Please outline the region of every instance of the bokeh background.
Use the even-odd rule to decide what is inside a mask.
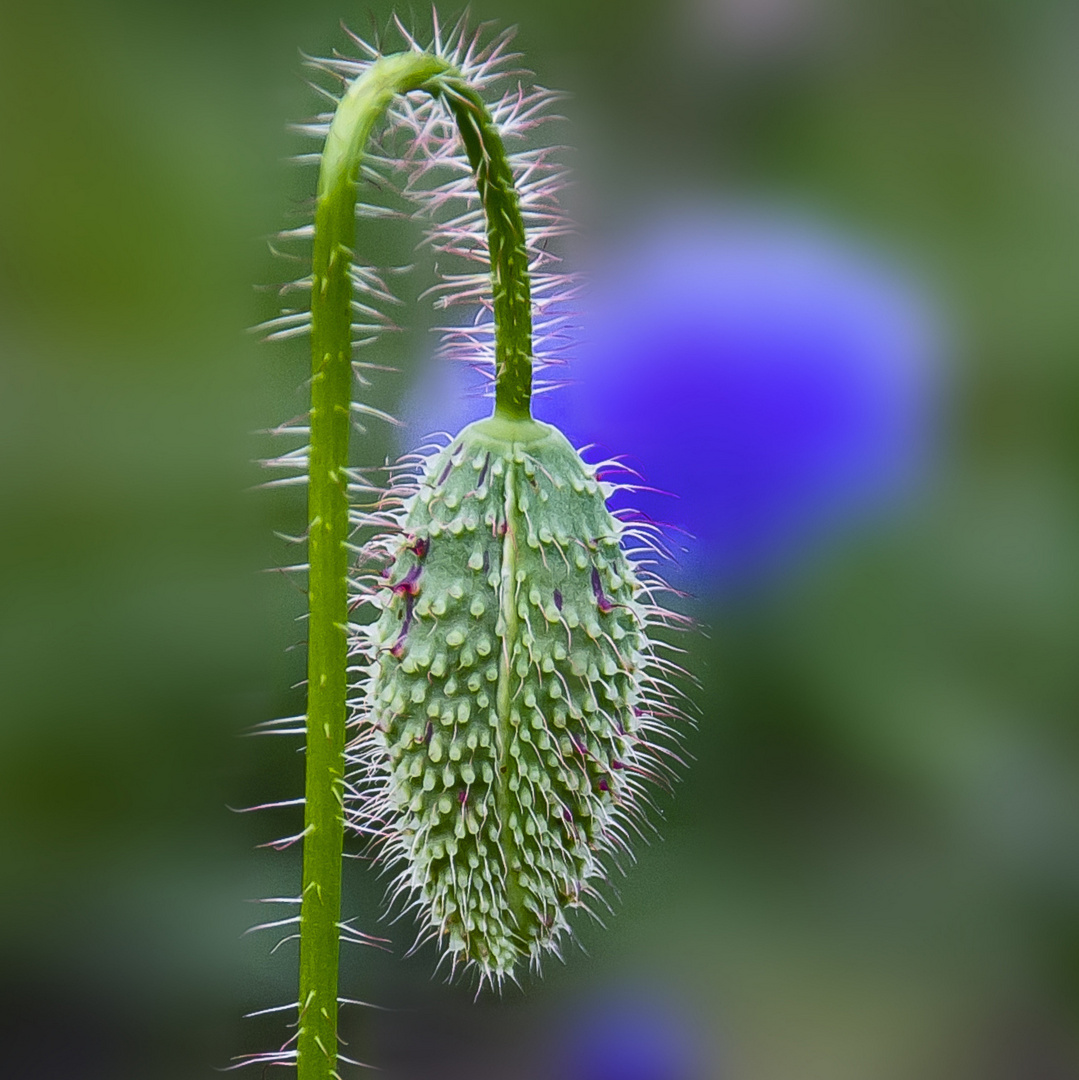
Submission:
[[[771,455],[755,486],[796,476],[803,448],[777,412],[732,409],[708,428],[709,388],[735,386],[682,357],[737,355],[701,299],[696,334],[664,353],[663,319],[681,299],[654,223],[702,206],[810,225],[817,242],[895,286],[924,335],[905,353],[916,378],[866,382],[871,417],[897,418],[899,473],[867,471],[874,497],[827,503],[827,515],[765,516],[784,556],[715,566],[700,543],[679,572],[702,630],[686,640],[701,716],[685,741],[692,765],[618,892],[605,931],[584,921],[564,963],[494,999],[431,978],[431,952],[404,959],[412,928],[379,922],[382,882],[362,858],[347,863],[348,915],[390,940],[385,949],[345,950],[343,992],[384,1008],[346,1010],[343,1031],[354,1054],[397,1078],[635,1080],[1051,1080],[1079,1077],[1079,309],[1079,7],[1060,0],[656,0],[478,0],[473,16],[521,26],[518,43],[541,82],[569,91],[558,134],[579,182],[569,202],[586,235],[569,257],[647,282],[655,258],[657,303],[635,308],[663,362],[653,368],[603,333],[622,318],[610,297],[581,343],[582,419],[638,463],[665,469],[685,445],[684,488],[665,519],[690,533],[724,528],[723,503],[709,499],[709,437],[726,469],[746,445]],[[231,809],[299,793],[302,766],[294,744],[240,737],[255,722],[302,709],[301,591],[269,568],[289,557],[272,532],[303,529],[297,494],[256,492],[262,430],[303,411],[304,343],[262,347],[244,329],[273,314],[275,297],[251,286],[282,280],[265,237],[296,220],[310,179],[281,163],[297,147],[284,126],[316,108],[297,56],[346,45],[339,19],[363,32],[386,23],[387,4],[226,0],[2,3],[0,14],[0,1034],[3,1074],[84,1080],[210,1078],[235,1055],[280,1041],[278,1021],[239,1016],[290,999],[295,947],[241,932],[264,915],[251,899],[296,892],[298,856],[256,847],[293,829],[290,813],[237,815]],[[414,303],[380,358],[401,370],[378,380],[373,403],[406,412],[431,368],[433,313]],[[636,363],[624,416],[652,394],[658,411],[682,396],[689,417],[658,450],[604,413],[603,375],[621,357]],[[789,355],[753,392],[816,386],[814,371],[836,372],[801,336],[792,306],[763,353]],[[371,235],[387,261],[412,262],[414,238],[404,228]],[[395,433],[373,426],[357,455],[375,463],[396,452]],[[863,431],[832,450],[847,465],[877,445]],[[890,315],[862,353],[871,372],[896,325]],[[422,258],[403,290],[414,298],[433,274]],[[790,482],[809,503],[829,485]],[[840,288],[839,311],[864,310]]]

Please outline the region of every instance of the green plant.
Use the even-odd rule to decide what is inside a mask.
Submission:
[[[507,61],[508,34],[485,46],[461,24],[427,50],[405,33],[406,49],[388,56],[356,39],[368,59],[317,62],[344,82],[334,113],[313,131],[324,138],[314,219],[310,310],[271,323],[273,334],[311,333],[312,365],[309,446],[284,459],[307,476],[309,583],[307,746],[296,1045],[252,1060],[297,1064],[300,1080],[323,1080],[336,1074],[341,865],[346,820],[380,839],[386,857],[403,862],[396,890],[416,897],[425,927],[457,965],[474,965],[482,980],[497,982],[559,943],[569,909],[586,906],[603,874],[602,854],[620,848],[639,804],[638,784],[662,770],[657,752],[678,704],[650,631],[673,618],[654,601],[659,583],[622,548],[632,536],[655,548],[650,530],[617,522],[604,505],[610,488],[555,429],[532,419],[533,310],[548,306],[564,284],[541,245],[561,228],[550,205],[557,179],[544,150],[508,154],[503,137],[526,130],[553,95],[515,86],[489,106],[485,100]],[[457,298],[490,296],[491,324],[450,332],[476,359],[488,330],[493,331],[494,414],[460,433],[442,452],[412,462],[365,512],[349,496],[371,494],[371,486],[348,466],[349,429],[359,405],[352,400],[354,315],[387,295],[380,276],[356,261],[357,178],[363,176],[369,139],[388,112],[389,141],[408,135],[404,158],[387,163],[407,176],[404,190],[431,220],[434,249],[485,263],[484,272],[447,279]],[[526,230],[522,200],[536,228]],[[464,212],[446,218],[456,200]]]

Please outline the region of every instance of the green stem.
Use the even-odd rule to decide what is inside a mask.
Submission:
[[[316,203],[312,290],[312,361],[309,484],[309,594],[306,794],[300,934],[299,1025],[297,1037],[298,1080],[329,1080],[337,1075],[337,1015],[346,711],[348,482],[347,478],[352,370],[350,269],[356,232],[356,177],[370,133],[396,94],[420,89],[444,97],[455,116],[476,180],[488,223],[496,334],[496,415],[511,419],[528,419],[531,390],[531,308],[525,235],[512,174],[502,142],[480,97],[448,62],[428,53],[410,52],[381,58],[349,86],[333,118],[322,157]]]
[[[453,112],[473,170],[487,222],[496,336],[496,389],[494,415],[514,420],[530,419],[532,339],[531,302],[526,236],[511,168],[502,142],[479,95],[459,78],[442,79],[444,96]]]

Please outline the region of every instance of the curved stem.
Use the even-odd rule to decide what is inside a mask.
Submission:
[[[336,1077],[338,979],[346,712],[348,498],[347,479],[352,369],[350,269],[356,230],[356,178],[366,142],[395,95],[421,89],[445,98],[457,121],[485,209],[491,258],[496,336],[496,414],[511,419],[528,419],[531,393],[531,307],[525,235],[512,174],[502,141],[481,98],[448,62],[429,53],[409,52],[381,58],[348,88],[336,111],[322,156],[316,203],[312,290],[312,362],[309,469],[309,593],[306,794],[300,934],[299,1027],[297,1035],[298,1080],[329,1080]]]
[[[525,232],[514,180],[504,146],[478,93],[459,78],[450,77],[441,80],[443,94],[453,112],[475,176],[479,196],[485,211],[490,256],[496,342],[496,387],[494,415],[515,420],[530,419],[532,342],[531,299]]]

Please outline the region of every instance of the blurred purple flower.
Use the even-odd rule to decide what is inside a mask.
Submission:
[[[895,504],[927,465],[940,359],[939,332],[923,290],[873,252],[790,217],[738,216],[698,210],[663,219],[625,241],[621,251],[600,265],[567,388],[537,397],[533,408],[538,417],[558,424],[576,444],[598,444],[590,459],[619,454],[655,490],[616,494],[613,502],[692,534],[681,560],[691,588],[706,591],[761,577],[852,517]],[[406,417],[429,429],[486,414],[490,406],[474,397],[458,415],[438,420],[446,406],[447,387],[406,407]]]
[[[579,1002],[558,1027],[550,1051],[550,1075],[561,1080],[699,1080],[705,1073],[700,1041],[690,1022],[672,1002],[653,995],[620,990],[601,997]]]

